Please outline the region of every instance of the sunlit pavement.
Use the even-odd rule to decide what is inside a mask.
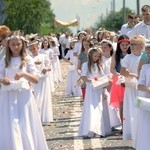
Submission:
[[[61,65],[63,65],[63,76],[64,80],[63,82],[56,85],[56,91],[58,91],[53,94],[53,105],[54,117],[54,121],[53,123],[43,124],[44,129],[48,146],[50,150],[133,150],[131,141],[123,141],[120,132],[117,130],[113,131],[111,136],[105,137],[106,138],[101,138],[97,136],[93,138],[89,139],[83,139],[82,137],[78,137],[77,133],[78,131],[79,124],[81,117],[82,108],[83,102],[80,97],[67,97],[65,96],[65,92],[67,68],[67,64],[61,61]]]

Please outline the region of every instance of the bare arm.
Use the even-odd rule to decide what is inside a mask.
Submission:
[[[89,83],[93,81],[87,77],[83,76],[81,77],[84,82],[89,82]]]
[[[69,62],[72,66],[73,64],[73,62],[72,61],[65,58],[63,59],[65,62]]]
[[[128,69],[124,67],[121,67],[120,74],[124,76],[124,77],[133,78],[133,77],[138,78],[138,75],[135,74],[128,71]]]
[[[110,71],[113,75],[121,75],[116,71],[115,67],[116,65],[115,54],[113,54],[111,62]]]
[[[76,52],[74,52],[74,56],[78,57],[80,55]]]
[[[150,92],[150,86],[146,86],[144,85],[138,84],[138,90],[141,91]]]
[[[79,75],[81,75],[81,61],[82,60],[78,59],[78,63],[77,70]]]
[[[37,84],[39,80],[39,77],[36,75],[26,72],[18,72],[17,74],[16,72],[15,78],[14,76],[15,80],[18,80],[23,77],[29,81],[29,82],[36,83]]]

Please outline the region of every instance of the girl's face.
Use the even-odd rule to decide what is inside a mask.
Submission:
[[[11,39],[9,42],[9,46],[13,56],[16,57],[20,55],[20,51],[22,50],[23,44],[21,39]]]
[[[48,46],[48,41],[44,41],[43,44],[44,48],[47,48]]]
[[[82,41],[85,37],[85,35],[81,33],[80,35],[79,33],[79,40],[81,40]]]
[[[102,51],[104,56],[108,54],[110,55],[110,51],[112,50],[112,46],[111,48],[107,43],[102,43],[101,46]]]
[[[92,56],[93,62],[98,62],[96,61],[100,59],[100,53],[98,52],[94,52]]]
[[[86,41],[83,42],[83,47],[85,50],[89,50],[90,46],[90,43]]]
[[[103,36],[103,39],[111,40],[109,39],[111,38],[109,33],[105,33]]]
[[[29,46],[29,49],[33,56],[39,55],[38,54],[38,45],[36,44]]]
[[[120,44],[120,48],[122,51],[123,52],[127,52],[128,49],[130,45],[129,42],[123,42],[121,43]]]
[[[70,44],[71,49],[73,49],[75,44],[76,43],[72,42]]]

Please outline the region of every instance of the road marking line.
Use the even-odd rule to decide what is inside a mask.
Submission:
[[[102,140],[101,142],[100,138],[93,138],[95,139],[91,139],[91,145],[92,149],[101,148],[102,148],[102,143],[101,145]]]
[[[84,149],[83,143],[83,139],[78,136],[78,130],[79,126],[75,126],[78,125],[80,121],[75,121],[77,122],[71,122],[70,125],[74,125],[73,130],[74,132],[75,130],[74,135],[74,150],[77,150]],[[75,106],[73,102],[72,116],[70,117],[74,118],[78,117],[76,118],[80,117],[82,112],[80,114],[79,111],[81,111],[81,106],[80,108],[78,104],[77,106],[77,103],[80,103],[80,101],[77,101],[81,98],[75,98],[75,100],[77,100],[76,105]]]

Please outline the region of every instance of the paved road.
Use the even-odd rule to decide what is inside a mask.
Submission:
[[[56,86],[56,91],[58,91],[53,94],[53,104],[54,118],[54,122],[52,123],[47,124],[43,125],[48,145],[50,150],[133,150],[132,147],[132,142],[130,141],[123,141],[119,131],[113,131],[112,135],[105,138],[96,137],[89,139],[83,139],[82,137],[78,137],[77,134],[78,129],[81,116],[83,101],[79,98],[81,97],[67,97],[65,96],[65,92],[67,69],[67,64],[62,61],[61,62],[61,66],[63,67],[62,71],[64,80],[64,82],[57,85]]]

